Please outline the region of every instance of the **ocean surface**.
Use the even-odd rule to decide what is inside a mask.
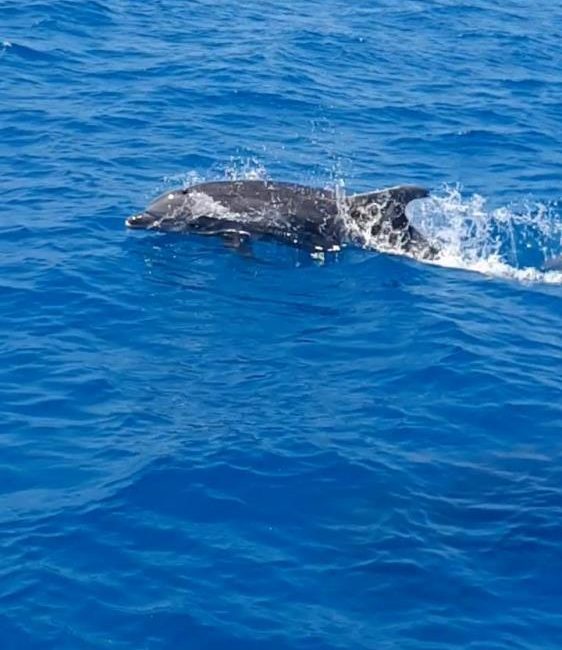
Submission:
[[[562,253],[562,5],[542,0],[374,0],[344,1],[104,0],[0,1],[0,650],[259,650],[561,650],[562,632],[562,272],[541,270],[546,259]],[[364,246],[313,259],[302,251],[265,243],[243,256],[213,238],[127,231],[123,221],[160,193],[200,179],[270,178],[358,192],[404,183],[424,184],[432,196],[412,207],[411,218],[444,251],[437,263],[424,263]]]

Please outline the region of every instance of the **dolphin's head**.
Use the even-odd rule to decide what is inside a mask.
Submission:
[[[161,195],[156,199],[142,212],[126,219],[125,223],[129,228],[138,229],[149,229],[153,228],[161,230],[177,230],[186,215],[187,203],[185,191],[179,190],[173,190]]]

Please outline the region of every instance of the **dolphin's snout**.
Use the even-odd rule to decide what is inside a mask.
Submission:
[[[130,228],[148,228],[153,225],[154,221],[155,221],[154,217],[149,214],[145,213],[139,213],[141,214],[134,215],[126,219],[125,224]]]

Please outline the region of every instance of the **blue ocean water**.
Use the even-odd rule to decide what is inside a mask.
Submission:
[[[562,274],[539,270],[545,258],[561,253],[562,105],[561,6],[539,0],[428,0],[229,2],[202,0],[5,1],[0,2],[0,181],[4,208],[0,220],[0,647],[4,650],[174,649],[178,648],[559,650],[562,644],[562,341],[561,316]],[[248,258],[211,239],[126,231],[123,220],[162,191],[192,180],[260,176],[360,191],[409,182],[427,185],[433,194],[411,217],[444,247],[444,257],[433,265],[365,249],[348,249],[319,261],[280,246],[262,245]]]

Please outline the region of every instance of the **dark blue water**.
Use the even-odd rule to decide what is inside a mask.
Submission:
[[[562,181],[562,8],[551,2],[472,0],[233,2],[8,0],[0,2],[0,434],[0,645],[2,650],[205,649],[559,650],[562,644],[562,274],[539,271],[546,256],[560,253]],[[433,195],[413,216],[445,249],[438,266],[355,248],[319,261],[277,245],[260,245],[252,257],[237,254],[214,239],[126,231],[123,220],[165,189],[198,179],[267,177],[359,191],[410,182],[428,185]]]

